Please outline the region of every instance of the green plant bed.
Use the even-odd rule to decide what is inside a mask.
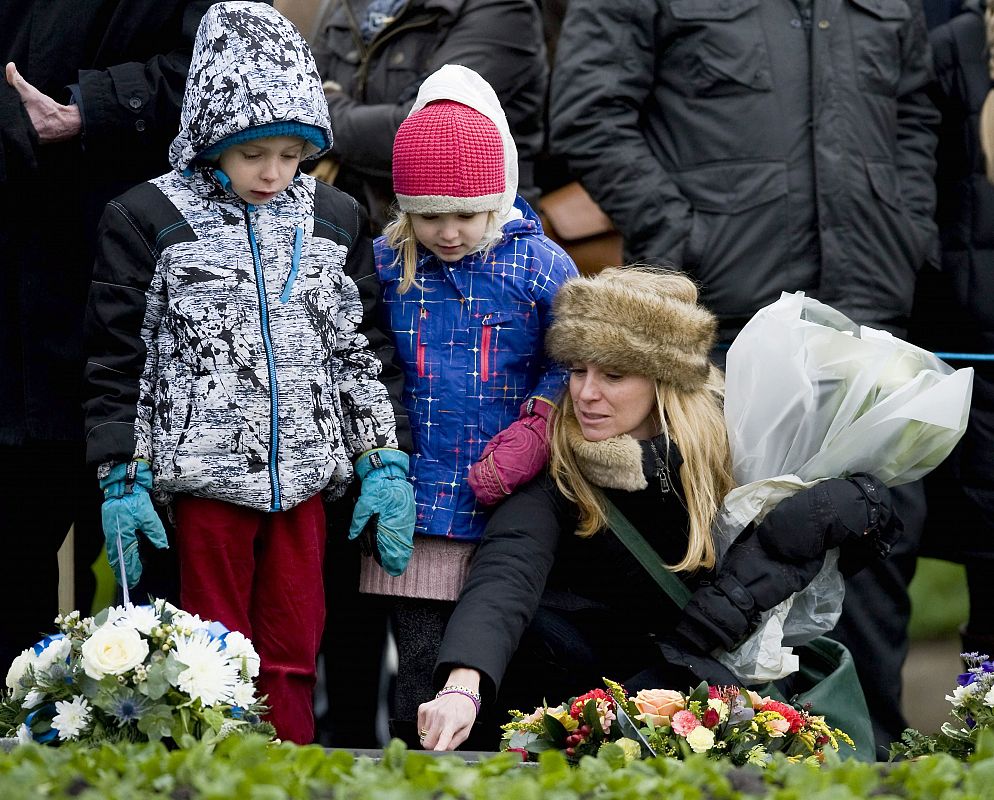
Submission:
[[[522,770],[516,754],[504,753],[474,765],[455,757],[437,757],[406,751],[401,742],[392,742],[379,761],[312,746],[272,745],[257,737],[233,737],[212,748],[202,746],[170,751],[160,744],[105,745],[97,749],[73,745],[51,748],[30,744],[0,755],[0,796],[5,800],[72,797],[87,800],[144,800],[149,797],[176,800],[366,800],[584,800],[588,799],[646,800],[657,797],[679,800],[730,800],[755,797],[782,800],[844,800],[867,797],[951,800],[994,797],[994,734],[985,738],[977,755],[969,765],[944,755],[890,765],[830,761],[821,767],[788,763],[780,757],[766,770],[753,767],[738,768],[699,756],[683,762],[661,758],[625,763],[619,751],[583,759],[578,767],[570,767],[558,750],[543,754],[537,766]]]

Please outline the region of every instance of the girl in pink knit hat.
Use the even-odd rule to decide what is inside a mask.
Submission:
[[[401,723],[414,723],[419,705],[434,696],[431,675],[444,627],[464,580],[470,557],[485,527],[491,507],[544,469],[548,456],[546,425],[565,383],[565,370],[546,359],[543,346],[553,298],[561,285],[578,271],[569,256],[545,235],[535,212],[517,194],[517,153],[503,112],[491,86],[473,70],[448,64],[426,79],[412,110],[398,132],[393,149],[393,182],[400,210],[374,245],[385,308],[405,372],[404,401],[412,423],[415,450],[411,468],[417,514],[414,554],[405,573],[391,578],[370,558],[364,559],[360,587],[363,592],[392,596],[393,627],[399,655],[395,716]],[[441,692],[463,691],[461,687],[442,687]]]

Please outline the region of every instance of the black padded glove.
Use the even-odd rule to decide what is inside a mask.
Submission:
[[[781,501],[757,527],[756,532],[762,546],[773,555],[790,561],[804,561],[821,555],[835,547],[843,547],[842,569],[845,574],[857,571],[875,557],[885,558],[899,535],[902,528],[893,510],[890,490],[873,476],[866,473],[858,473],[846,479],[829,479]]]
[[[761,612],[772,608],[809,584],[823,565],[823,554],[803,561],[780,560],[768,553],[750,527],[739,537],[728,551],[715,581],[696,590],[684,610],[675,633],[705,654],[719,647],[726,650],[732,650],[757,628]]]

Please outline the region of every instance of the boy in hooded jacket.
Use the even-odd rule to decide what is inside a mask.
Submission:
[[[169,503],[179,548],[182,607],[252,637],[261,660],[258,688],[271,709],[270,719],[280,737],[305,744],[313,739],[312,689],[325,614],[323,578],[325,519],[321,494],[338,498],[356,474],[363,481],[352,526],[376,528],[378,541],[393,545],[380,559],[392,575],[405,568],[414,524],[413,494],[407,476],[410,431],[400,400],[402,382],[390,338],[375,328],[379,291],[365,214],[349,196],[299,172],[300,160],[325,152],[333,142],[327,110],[311,51],[291,23],[270,7],[252,2],[223,2],[211,7],[198,29],[178,134],[170,149],[172,172],[138,186],[108,204],[103,217],[87,315],[87,456],[104,489],[103,522],[109,561],[122,582],[132,586],[141,575],[137,532],[161,548],[167,541],[151,497]]]

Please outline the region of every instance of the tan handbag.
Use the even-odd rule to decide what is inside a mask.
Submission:
[[[539,213],[545,233],[568,252],[581,272],[588,274],[596,273],[606,266],[623,266],[622,238],[609,219],[581,185],[575,181],[541,197],[539,205]]]

